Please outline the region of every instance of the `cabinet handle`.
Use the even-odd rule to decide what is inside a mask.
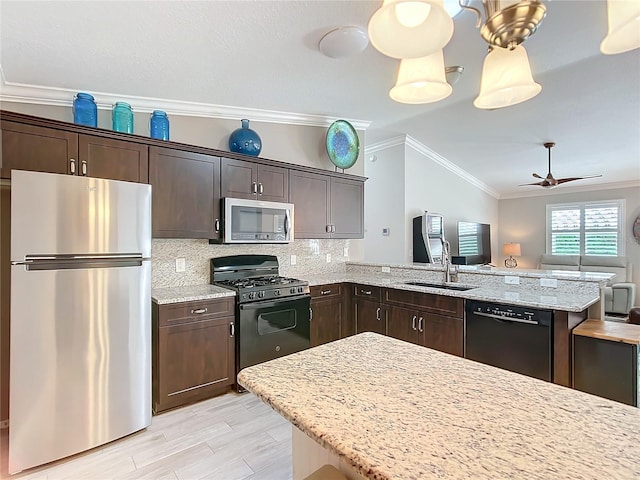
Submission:
[[[310,316],[309,322],[310,320],[310,323],[313,318],[313,312],[312,308],[309,308]]]
[[[381,309],[379,306],[376,311],[376,319],[379,321],[381,321],[381,318],[380,313]]]
[[[235,324],[234,322],[230,322],[230,336],[233,337],[235,336]]]
[[[326,233],[331,233],[331,225],[326,225],[326,229],[325,227]]]
[[[360,293],[366,295],[370,295],[373,293],[371,292],[373,291],[369,290],[360,289]]]
[[[327,295],[331,293],[333,291],[331,290],[324,290],[319,293],[322,295]]]
[[[419,332],[423,333],[423,317],[420,317],[418,321],[418,328]]]
[[[256,182],[252,182],[252,193],[257,193],[257,184]]]
[[[220,221],[219,219],[215,219],[214,228],[215,228],[215,232],[220,232]]]
[[[86,176],[87,174],[87,163],[84,159],[82,162],[81,160],[81,172],[83,176]]]
[[[193,309],[191,310],[191,314],[203,314],[207,312],[209,310],[206,308],[203,308],[199,309]]]
[[[258,194],[261,195],[263,194],[264,188],[263,190],[263,185],[262,183],[258,183]]]
[[[332,225],[331,228],[332,229],[331,232],[334,233],[335,233],[335,225]]]
[[[73,176],[75,174],[76,170],[76,160],[72,158],[70,160],[70,172]]]
[[[412,330],[416,331],[416,324],[417,316],[414,315],[412,321]]]

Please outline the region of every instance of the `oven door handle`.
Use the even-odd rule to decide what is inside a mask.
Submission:
[[[265,308],[277,306],[281,307],[286,305],[289,303],[294,303],[300,300],[308,298],[310,299],[310,295],[301,295],[303,296],[292,297],[271,301],[252,302],[238,305],[240,310],[252,310],[261,308]]]

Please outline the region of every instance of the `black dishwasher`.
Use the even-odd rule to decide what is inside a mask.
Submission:
[[[465,310],[465,358],[547,381],[552,381],[553,355],[553,311],[524,307],[467,300]]]

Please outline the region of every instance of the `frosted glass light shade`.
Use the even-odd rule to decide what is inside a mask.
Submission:
[[[503,255],[516,256],[521,256],[521,247],[520,243],[506,243],[504,244],[503,245]]]
[[[479,96],[473,102],[475,107],[482,109],[497,109],[517,104],[530,99],[537,95],[542,89],[541,85],[533,81],[527,53],[523,46],[519,45],[513,50],[503,49],[495,46],[487,55],[484,62]]]
[[[640,47],[640,1],[636,0],[607,0],[608,20],[608,33],[601,43],[600,48],[601,52],[605,54],[617,54],[632,50]]]
[[[396,84],[389,92],[390,97],[396,102],[411,104],[422,104],[435,102],[444,99],[452,93],[452,87],[446,81],[444,61],[442,49],[432,54],[421,58],[401,60]]]
[[[423,57],[442,49],[451,39],[453,32],[453,21],[451,17],[445,10],[443,0],[384,0],[383,4],[372,16],[368,25],[368,33],[370,42],[378,51],[387,56],[400,59]]]

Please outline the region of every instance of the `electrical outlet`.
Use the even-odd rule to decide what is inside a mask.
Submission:
[[[291,255],[290,259],[290,263],[292,266],[297,264],[297,256],[295,255]]]
[[[328,253],[326,255],[326,262],[329,263],[331,262],[331,255],[332,254]]]
[[[388,266],[383,266],[381,267],[382,273],[390,273],[390,267]]]
[[[186,268],[186,262],[184,258],[177,258],[175,262],[175,268],[177,273],[180,273],[185,272]]]
[[[348,247],[344,247],[343,251],[343,255],[344,257],[348,257],[349,255],[349,249]]]
[[[505,284],[510,285],[518,285],[520,284],[520,280],[518,276],[505,276],[504,279]]]
[[[540,286],[543,287],[557,288],[557,279],[553,278],[540,278]]]

